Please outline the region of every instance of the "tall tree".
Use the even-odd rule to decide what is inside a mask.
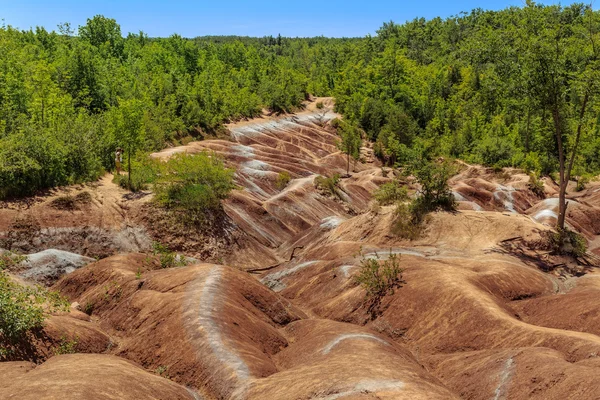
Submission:
[[[131,187],[132,167],[131,158],[136,152],[142,148],[145,137],[145,130],[143,122],[144,114],[144,107],[141,101],[134,99],[121,101],[121,102],[114,115],[115,120],[113,126],[115,138],[119,146],[123,146],[127,156],[128,172],[128,186]]]
[[[338,128],[338,132],[342,140],[338,144],[338,148],[347,155],[347,175],[349,175],[350,161],[351,157],[356,160],[360,157],[360,149],[362,144],[362,140],[359,129],[354,125],[350,123],[344,121],[340,121]]]
[[[598,85],[598,56],[595,42],[597,34],[594,30],[594,14],[591,9],[579,4],[566,9],[556,6],[546,9],[546,18],[532,20],[531,28],[538,32],[532,39],[530,48],[532,84],[538,96],[539,104],[551,117],[559,165],[559,211],[557,221],[557,228],[562,235],[564,231],[567,208],[566,194],[574,164],[581,142],[581,138],[586,125],[586,120],[590,115],[590,105],[597,93]],[[582,28],[573,35],[573,20],[579,20]],[[582,29],[587,25],[582,23],[585,17],[589,19],[588,29]],[[535,5],[530,1],[527,12],[534,10]]]

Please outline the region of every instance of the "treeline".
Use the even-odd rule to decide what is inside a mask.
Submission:
[[[498,12],[477,10],[444,20],[437,18],[427,21],[420,18],[400,26],[391,22],[383,25],[374,39],[369,37],[352,45],[352,58],[340,73],[334,90],[338,110],[361,127],[376,144],[376,153],[391,164],[402,163],[414,158],[443,155],[495,167],[516,166],[547,175],[559,169],[559,136],[564,156],[572,154],[575,147],[574,176],[600,172],[600,120],[598,96],[600,35],[600,14],[584,4],[574,4],[567,7],[538,5],[528,0],[524,8],[512,7]]]
[[[9,26],[0,28],[0,198],[30,194],[37,189],[93,179],[114,166],[114,150],[123,146],[127,155],[160,149],[189,135],[199,137],[217,130],[227,121],[256,116],[265,107],[277,112],[294,110],[311,93],[328,93],[331,79],[319,65],[334,63],[328,39],[295,40],[278,38],[218,40],[214,38],[185,39],[176,35],[162,39],[151,39],[142,32],[123,37],[117,21],[98,15],[79,28],[77,36],[68,24],[61,25],[58,32],[49,32],[42,28],[22,32]]]
[[[333,95],[345,120],[374,142],[377,155],[388,164],[402,164],[411,159],[445,155],[496,167],[515,166],[547,174],[558,170],[557,126],[567,154],[576,147],[573,132],[581,130],[579,150],[574,160],[575,175],[600,172],[600,121],[597,94],[600,15],[581,3],[568,6],[541,6],[529,0],[524,8],[512,7],[498,12],[477,10],[446,19],[419,19],[403,24],[385,23],[375,36],[358,39],[207,37],[187,39],[174,35],[168,38],[150,38],[142,32],[123,37],[117,21],[97,15],[75,33],[67,23],[59,27],[59,32],[49,32],[42,28],[22,32],[9,26],[0,29],[0,197],[27,194],[39,188],[93,179],[114,166],[114,149],[121,145],[127,154],[156,150],[190,135],[198,137],[218,130],[224,122],[257,115],[263,107],[277,112],[293,110],[309,95]]]

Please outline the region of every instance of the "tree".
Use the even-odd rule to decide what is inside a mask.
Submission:
[[[145,128],[143,124],[144,112],[143,102],[135,99],[129,100],[122,100],[118,108],[114,110],[114,122],[113,120],[114,137],[118,146],[123,146],[127,154],[128,172],[128,187],[131,187],[131,156],[141,149],[145,138]]]
[[[122,56],[123,48],[123,39],[121,33],[120,25],[113,19],[105,17],[101,15],[97,15],[87,21],[86,25],[79,27],[79,36],[95,47],[105,47],[113,56],[118,57]]]
[[[559,165],[559,211],[557,221],[557,230],[562,234],[565,230],[565,223],[567,207],[566,192],[586,124],[586,119],[591,115],[589,107],[598,91],[599,67],[597,50],[595,42],[597,34],[593,28],[598,19],[589,6],[586,10],[582,5],[574,5],[569,8],[562,9],[558,6],[550,8],[548,17],[542,20],[535,20],[532,26],[538,33],[532,41],[530,52],[531,83],[538,97],[539,105],[551,118]],[[582,29],[574,35],[571,21],[567,18],[569,13],[573,13],[576,19],[583,20],[585,15],[589,20],[587,32]],[[535,5],[529,2],[527,9],[530,13]]]
[[[342,140],[338,144],[338,148],[347,155],[347,175],[349,175],[350,157],[356,160],[360,157],[360,149],[362,144],[362,140],[359,129],[354,125],[350,123],[344,121],[340,121],[338,128],[338,132]]]

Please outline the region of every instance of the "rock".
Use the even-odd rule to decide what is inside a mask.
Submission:
[[[21,263],[18,274],[25,279],[33,281],[42,284],[51,285],[63,276],[76,270],[86,265],[91,262],[96,261],[92,258],[61,250],[49,249],[40,252],[27,255],[26,260]]]

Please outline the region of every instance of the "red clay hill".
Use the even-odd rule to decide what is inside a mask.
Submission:
[[[90,191],[92,200],[80,210],[49,209],[52,198],[37,198],[28,206],[13,205],[0,213],[4,240],[15,248],[28,247],[27,234],[6,233],[18,221],[36,226],[31,252],[51,247],[90,256],[75,245],[74,232],[108,238],[105,250],[116,254],[72,271],[52,286],[73,302],[72,312],[51,317],[44,328],[47,337],[33,344],[32,353],[0,364],[3,378],[0,388],[0,399],[86,398],[229,399],[591,399],[600,398],[600,274],[591,266],[553,268],[546,254],[511,251],[520,243],[536,243],[556,220],[556,185],[549,179],[544,181],[544,196],[531,192],[527,175],[517,170],[494,171],[466,164],[450,183],[459,204],[459,212],[434,214],[421,238],[413,241],[401,240],[390,231],[394,216],[392,207],[372,207],[371,192],[393,177],[373,161],[371,149],[365,147],[349,178],[340,179],[340,192],[336,197],[315,189],[314,177],[345,172],[346,160],[337,149],[331,99],[316,99],[298,114],[247,121],[229,126],[231,140],[206,140],[154,154],[162,159],[179,152],[215,151],[237,170],[236,179],[239,187],[224,204],[229,223],[227,236],[199,242],[171,237],[186,254],[199,259],[187,266],[163,269],[145,252],[156,232],[139,216],[152,194],[134,199],[103,181],[96,187],[69,188],[74,192]],[[365,290],[354,281],[363,259],[382,258],[398,255],[405,283],[383,299],[374,311],[365,305]],[[585,191],[570,195],[568,223],[587,237],[591,252],[597,252],[600,232],[600,184],[592,183]],[[76,354],[56,355],[52,348],[65,339],[77,341]],[[285,171],[293,178],[283,190],[275,188],[278,175]],[[62,234],[65,242],[52,241],[51,232]],[[87,249],[104,247],[92,239]],[[324,102],[325,110],[315,108],[316,101]]]

